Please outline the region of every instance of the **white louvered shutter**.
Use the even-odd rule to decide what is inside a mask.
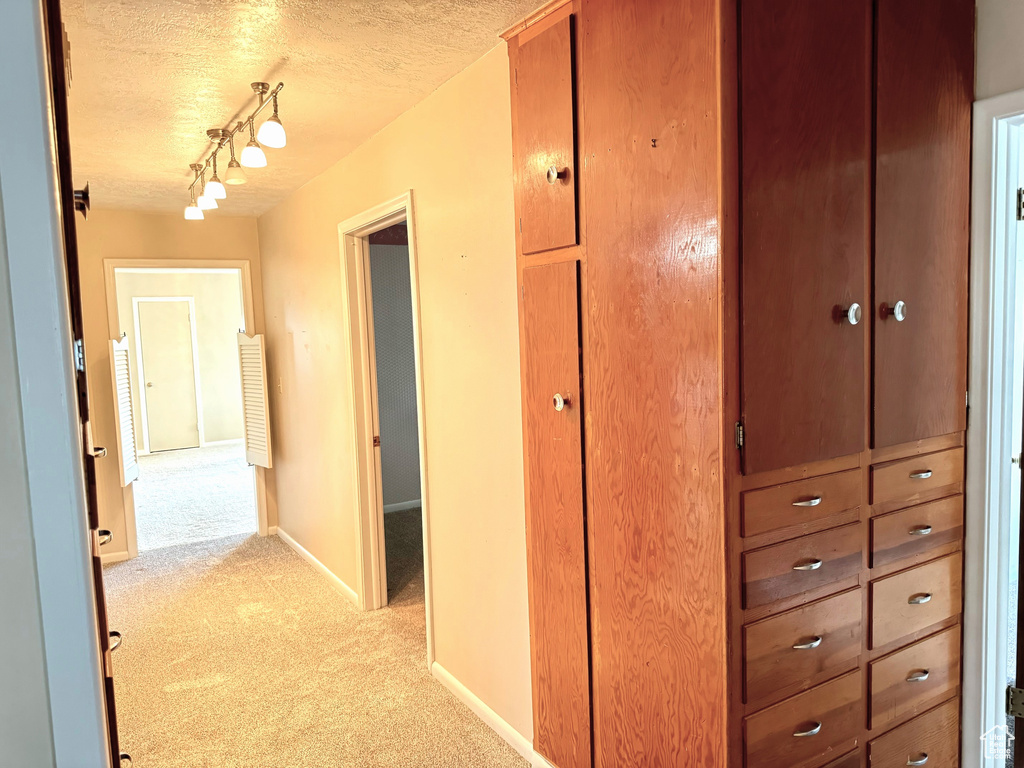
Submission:
[[[125,487],[140,476],[138,462],[131,371],[128,338],[123,338],[116,341],[110,340],[110,355],[115,414],[117,449],[121,486]]]
[[[238,333],[238,344],[244,414],[245,446],[247,463],[267,468],[272,467],[271,456],[271,440],[269,426],[269,416],[264,335],[258,334],[252,337]]]

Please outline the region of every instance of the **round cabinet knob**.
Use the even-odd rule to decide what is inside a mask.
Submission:
[[[556,392],[553,397],[553,404],[555,412],[560,412],[566,407],[571,405],[571,400],[569,395],[564,396]]]
[[[862,307],[857,303],[852,303],[845,311],[845,318],[851,325],[856,326],[861,322],[862,316]]]
[[[153,387],[153,383],[151,382],[146,382],[146,386],[147,388],[151,388]]]
[[[562,170],[560,171],[557,166],[553,165],[547,169],[546,176],[548,184],[555,184],[559,179],[566,178],[568,169]]]
[[[892,305],[885,303],[881,304],[881,315],[884,320],[890,317],[894,318],[897,322],[903,322],[907,316],[907,306],[905,302],[901,300]]]

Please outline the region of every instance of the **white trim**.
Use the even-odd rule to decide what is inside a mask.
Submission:
[[[237,272],[239,268],[233,267],[212,268],[204,267],[169,267],[118,267],[117,271],[123,274],[231,274]]]
[[[267,535],[270,536],[278,535],[279,531],[278,526],[269,526],[268,529]]]
[[[547,766],[547,762],[534,752],[532,742],[524,736],[493,710],[438,662],[434,661],[430,667],[431,675],[447,688],[454,696],[467,706],[518,753],[534,766]]]
[[[148,418],[148,405],[144,369],[143,343],[139,307],[140,303],[161,303],[184,302],[188,303],[194,377],[193,378],[199,448],[206,447],[202,403],[195,304],[193,296],[171,296],[149,297],[132,296],[133,316],[141,416],[143,424],[143,454],[151,454]]]
[[[422,503],[420,499],[419,499],[409,501],[390,504],[384,504],[383,509],[384,513],[397,512],[420,508]]]
[[[126,550],[111,552],[101,554],[101,562],[105,565],[126,561],[132,559],[132,555]]]
[[[357,458],[357,498],[359,545],[359,605],[363,608],[379,608],[386,604],[386,566],[383,531],[384,508],[379,488],[380,479],[375,463],[379,456],[373,446],[373,425],[375,421],[375,393],[370,385],[371,348],[368,342],[368,320],[365,239],[369,234],[401,221],[407,222],[416,381],[424,567],[427,659],[428,669],[434,662],[434,645],[429,483],[422,350],[421,306],[413,195],[410,191],[347,220],[338,226],[342,281],[342,295],[349,368],[352,373],[352,393],[356,425],[354,432],[354,447]]]
[[[239,330],[249,333],[261,333],[262,329],[256,326],[251,264],[248,260],[158,259],[103,259],[108,332],[110,338],[118,338],[121,332],[117,299],[116,274],[123,271],[165,273],[217,273],[233,272],[239,275],[243,314],[245,326]],[[267,536],[269,528],[268,495],[266,487],[266,469],[254,466],[254,481],[258,532],[260,536]],[[123,500],[127,545],[132,558],[138,555],[134,496],[130,485],[124,489]]]
[[[1021,363],[1013,360],[1016,222],[1011,214],[1018,173],[1015,141],[1009,136],[1024,120],[1024,90],[977,102],[974,106],[973,138],[970,327],[970,392],[971,422],[967,435],[967,454],[962,727],[963,731],[963,768],[980,768],[985,762],[981,737],[990,727],[1005,723],[1004,697],[1010,605],[1008,591],[1010,514],[1009,505],[1011,463],[1013,366]]]
[[[55,167],[56,159],[46,52],[40,2],[0,2],[0,71],[19,74],[5,81],[3,138],[0,142],[0,180],[19,387],[9,396],[19,399],[24,437],[4,437],[21,441],[26,458],[28,488],[50,711],[49,721],[39,722],[36,727],[52,734],[55,763],[60,766],[108,766],[110,762],[91,560],[91,541],[87,526],[82,442],[73,369],[66,272]],[[40,753],[37,766],[52,765],[54,757]]]
[[[293,538],[279,527],[274,529],[276,535],[326,578],[333,588],[358,607],[359,599],[357,593],[337,576],[311,553],[303,547]]]

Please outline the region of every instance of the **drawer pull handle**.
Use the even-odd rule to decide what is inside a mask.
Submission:
[[[925,593],[912,596],[908,599],[908,605],[921,605],[930,602],[932,598],[932,594],[928,593]]]
[[[929,677],[929,670],[925,669],[913,673],[906,678],[906,681],[911,683],[922,682],[926,681]]]
[[[98,542],[100,546],[108,544],[113,538],[112,533],[108,530],[98,530]]]
[[[926,479],[931,478],[933,474],[932,470],[922,470],[913,472],[908,476],[912,479]]]
[[[799,738],[815,736],[821,731],[822,724],[819,720],[813,727],[808,730],[794,732],[793,736]]]
[[[928,525],[921,525],[910,529],[909,535],[916,536],[926,536],[931,534],[933,530],[932,526]]]
[[[794,650],[804,650],[817,648],[823,642],[823,638],[820,636],[815,636],[812,640],[802,643],[798,643],[792,646]]]
[[[122,634],[118,631],[109,631],[109,650],[112,652],[118,649],[122,642]]]
[[[907,766],[921,766],[925,765],[929,761],[929,757],[927,753],[921,753],[917,759],[911,758],[908,757]]]
[[[823,500],[821,496],[816,496],[811,498],[794,502],[793,501],[792,506],[797,507],[814,507],[819,505]]]
[[[819,569],[823,565],[823,561],[819,559],[815,559],[806,563],[800,564],[793,567],[793,570],[798,571],[813,571]]]

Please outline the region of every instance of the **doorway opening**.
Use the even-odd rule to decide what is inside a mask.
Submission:
[[[255,474],[246,460],[243,407],[237,336],[246,329],[243,277],[240,268],[187,269],[114,266],[113,281],[118,336],[127,354],[127,392],[119,392],[117,406],[132,421],[138,450],[136,479],[130,483],[131,509],[125,513],[133,516],[137,552],[258,532]]]

